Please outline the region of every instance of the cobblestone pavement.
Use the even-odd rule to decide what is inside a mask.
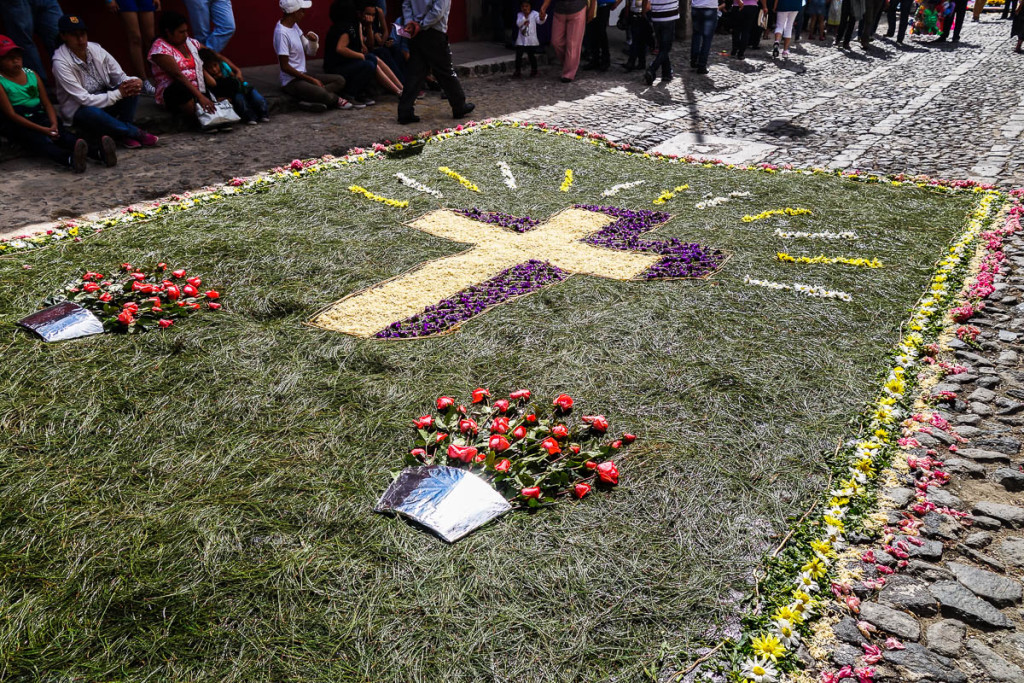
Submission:
[[[934,44],[932,37],[909,38],[903,47],[891,39],[876,40],[866,52],[854,41],[854,51],[841,51],[816,41],[802,40],[790,60],[773,62],[765,52],[742,63],[722,55],[712,61],[708,77],[695,76],[687,69],[688,45],[676,49],[676,73],[684,77],[648,88],[625,85],[598,92],[580,101],[568,101],[518,112],[512,117],[599,130],[616,139],[649,149],[683,133],[741,139],[778,148],[766,160],[779,163],[892,172],[909,171],[949,178],[973,178],[1015,187],[1024,183],[1024,140],[1024,99],[1018,89],[1020,56],[1013,53],[1008,22],[987,14],[980,23],[967,23],[960,43]],[[729,47],[720,35],[715,48]]]

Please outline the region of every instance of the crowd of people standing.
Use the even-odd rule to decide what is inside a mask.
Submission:
[[[111,12],[119,15],[127,37],[128,73],[103,47],[89,40],[87,25],[81,17],[62,13],[57,0],[2,0],[0,15],[8,34],[0,36],[0,135],[77,172],[85,171],[89,158],[109,167],[117,163],[117,149],[155,146],[159,139],[134,124],[139,96],[151,95],[157,103],[208,132],[228,130],[233,121],[255,125],[269,120],[267,101],[246,79],[242,69],[222,52],[236,30],[231,0],[184,0],[190,16],[161,10],[160,0],[103,0]],[[324,38],[299,26],[313,0],[278,0],[281,17],[268,38],[278,59],[281,90],[309,111],[370,107],[381,94],[396,96],[399,123],[419,122],[414,106],[428,86],[441,90],[456,119],[474,112],[454,69],[446,31],[452,0],[403,0],[401,17],[389,24],[386,0],[333,0],[329,13],[331,25]],[[848,50],[854,34],[866,49],[886,15],[889,36],[902,43],[911,24],[915,32],[938,34],[937,42],[958,41],[966,15],[966,0],[690,0],[689,23],[691,30],[689,67],[698,74],[707,74],[713,36],[726,24],[732,35],[731,57],[741,60],[765,38],[773,39],[772,57],[789,58],[791,45],[805,30],[809,39],[823,41],[832,29],[837,47]],[[672,53],[682,18],[679,0],[519,0],[512,35],[502,34],[516,50],[514,78],[522,78],[522,59],[528,57],[531,77],[538,75],[536,54],[543,48],[542,33],[549,34],[563,84],[576,80],[579,70],[606,71],[612,67],[608,36],[612,13],[623,6],[615,26],[627,32],[626,71],[641,70],[645,84],[674,79]],[[1024,1],[1006,0],[1002,18],[1012,18],[1018,53],[1024,40]],[[323,73],[310,74],[306,62],[323,50]],[[45,70],[33,36],[50,52],[51,70]],[[975,0],[974,21],[978,19],[986,0]]]

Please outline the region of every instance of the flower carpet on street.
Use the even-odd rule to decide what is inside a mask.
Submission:
[[[553,131],[540,124],[487,122],[422,137],[415,154],[394,156],[386,145],[331,159],[302,160],[218,187],[0,244],[0,385],[3,389],[0,507],[5,578],[0,584],[0,662],[12,679],[32,680],[43,657],[53,678],[93,680],[640,680],[684,672],[700,652],[716,647],[733,682],[801,676],[800,646],[814,649],[833,583],[847,605],[840,557],[856,534],[887,533],[871,524],[879,479],[897,462],[922,369],[944,366],[927,351],[955,308],[968,338],[988,284],[976,260],[1017,199],[966,183],[660,157],[618,145],[584,131]],[[63,284],[123,262],[140,266],[149,286],[184,286],[148,264],[182,264],[231,304],[152,334],[105,335],[46,345],[14,325]],[[408,523],[373,513],[373,506],[402,464],[457,466],[483,475],[519,509],[447,546]],[[822,256],[885,264],[876,268],[816,260]],[[555,402],[564,395],[576,403],[571,415]],[[676,196],[653,205],[668,187]]]

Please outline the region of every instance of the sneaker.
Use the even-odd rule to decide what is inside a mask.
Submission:
[[[270,121],[269,117],[265,116],[264,116],[259,119],[260,124],[261,123],[269,123]]]
[[[344,110],[348,110],[353,109],[353,104],[347,100],[339,96],[336,104],[337,108]]]
[[[654,78],[654,74],[646,69],[643,77],[645,84],[649,86],[653,84]]]
[[[251,119],[246,121],[246,124],[252,126],[258,125],[258,121],[255,119]]]
[[[114,140],[108,136],[102,136],[100,140],[100,157],[105,166],[109,168],[115,166],[117,162],[116,145]]]
[[[416,99],[422,99],[425,97],[426,93],[424,90],[420,90],[417,94]]]
[[[366,105],[361,102],[357,100],[348,100],[347,105],[339,105],[339,108],[344,109],[354,109],[358,110],[360,109],[364,109]]]
[[[315,102],[299,101],[297,106],[300,110],[317,113],[325,112],[328,108],[324,103]]]
[[[156,93],[155,87],[152,83],[147,80],[143,80],[142,90],[142,94],[143,94],[149,97],[155,97]]]
[[[68,162],[69,166],[74,173],[84,173],[87,167],[88,145],[86,141],[79,138],[75,143]]]
[[[122,141],[122,145],[126,148],[130,149],[134,149],[142,147],[142,143],[138,140],[131,138],[124,138]]]
[[[138,140],[142,147],[152,147],[157,145],[159,138],[151,133],[146,132],[142,132]]]
[[[775,42],[773,46],[772,55],[773,58],[778,58],[780,54],[780,46],[778,42]]]
[[[709,70],[706,66],[702,66],[697,69],[696,73],[700,75],[705,75],[709,74]]]
[[[367,98],[357,101],[367,107],[372,106],[376,104],[375,100],[368,98]]]
[[[783,50],[781,53],[782,58],[787,59],[789,58],[790,54],[789,50]]]

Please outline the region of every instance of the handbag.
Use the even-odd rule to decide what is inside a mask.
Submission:
[[[215,102],[215,108],[213,112],[207,112],[196,102],[196,115],[201,127],[205,130],[214,127],[237,122],[241,120],[229,100]]]
[[[763,9],[759,11],[758,20],[758,26],[763,29],[766,29],[768,24],[768,12]]]

